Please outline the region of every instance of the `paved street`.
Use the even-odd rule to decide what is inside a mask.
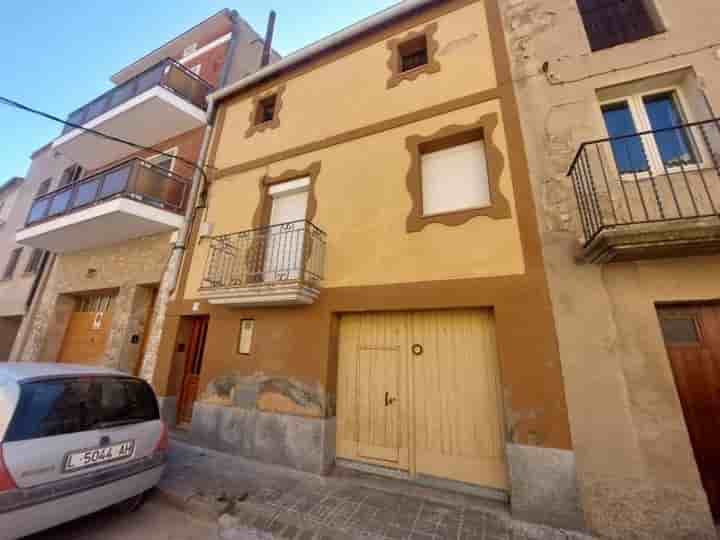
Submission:
[[[150,496],[143,507],[135,512],[129,513],[113,509],[106,510],[98,513],[30,537],[26,540],[194,540],[217,539],[217,524],[192,518],[164,502],[156,494]]]

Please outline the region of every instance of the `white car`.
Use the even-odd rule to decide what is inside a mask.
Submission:
[[[0,539],[14,539],[46,529],[125,501],[131,506],[139,505],[145,492],[157,485],[164,470],[168,445],[167,428],[160,419],[157,400],[151,387],[143,380],[109,369],[71,365],[30,363],[2,363],[0,367]]]

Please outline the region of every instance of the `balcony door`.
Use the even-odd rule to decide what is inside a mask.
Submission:
[[[297,280],[302,277],[303,253],[308,198],[309,176],[271,186],[268,191],[272,201],[269,226],[266,234],[264,268],[264,280],[269,282],[278,281]]]

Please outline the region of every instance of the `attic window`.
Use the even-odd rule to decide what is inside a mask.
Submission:
[[[394,88],[404,81],[413,81],[422,75],[430,75],[440,71],[441,65],[437,58],[440,44],[436,37],[438,29],[438,22],[433,22],[425,27],[408,33],[388,41],[386,45],[390,52],[390,57],[387,64],[390,69],[390,77],[387,82],[387,89]]]
[[[401,72],[406,72],[428,64],[427,35],[422,35],[400,44],[398,48],[401,60]]]
[[[273,95],[259,100],[257,107],[255,123],[257,125],[263,124],[267,122],[271,122],[275,116],[275,111],[277,103],[277,95]]]
[[[283,95],[285,91],[285,86],[281,85],[273,90],[254,96],[249,109],[248,128],[245,134],[246,137],[250,137],[254,134],[278,128],[280,124],[280,119],[284,100]]]

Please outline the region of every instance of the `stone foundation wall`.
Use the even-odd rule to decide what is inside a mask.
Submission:
[[[336,423],[335,418],[311,418],[265,412],[253,409],[234,407],[198,402],[194,406],[191,433],[192,442],[214,449],[267,463],[281,465],[308,472],[322,474],[329,472],[335,460],[335,435]]]

